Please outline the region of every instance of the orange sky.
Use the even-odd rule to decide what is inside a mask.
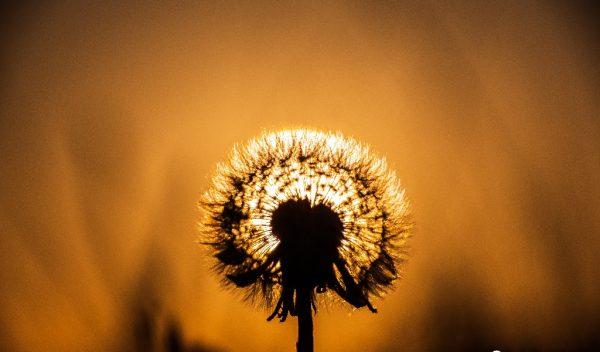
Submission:
[[[371,145],[396,170],[412,203],[418,232],[411,242],[412,256],[394,292],[378,302],[379,314],[335,304],[315,316],[316,351],[402,350],[552,348],[588,347],[600,325],[600,200],[600,137],[597,34],[592,31],[593,9],[552,3],[518,2],[491,4],[416,1],[412,2],[253,3],[123,2],[117,5],[69,3],[14,5],[2,10],[0,70],[0,198],[0,349],[14,351],[131,350],[142,310],[156,323],[152,338],[161,341],[170,322],[176,322],[185,343],[232,351],[294,351],[296,321],[266,323],[268,313],[242,303],[238,294],[222,289],[203,250],[196,245],[197,200],[206,188],[215,163],[225,158],[233,145],[268,130],[298,126],[338,131]]]

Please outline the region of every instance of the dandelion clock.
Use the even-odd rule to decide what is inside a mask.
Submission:
[[[356,308],[366,308],[376,313],[371,298],[383,295],[398,277],[406,252],[406,242],[411,233],[412,224],[407,202],[394,172],[388,169],[384,160],[371,153],[368,147],[342,135],[306,130],[288,130],[263,135],[242,146],[235,146],[228,160],[218,165],[210,187],[200,202],[203,215],[200,225],[202,243],[208,245],[215,259],[215,267],[226,285],[244,290],[246,299],[258,305],[268,307],[271,313],[266,320],[277,318],[283,322],[289,316],[298,317],[297,351],[313,351],[313,332],[312,315],[317,309],[319,302],[337,297]]]

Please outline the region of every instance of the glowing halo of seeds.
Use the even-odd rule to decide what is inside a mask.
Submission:
[[[406,242],[412,231],[412,221],[407,200],[394,173],[388,169],[385,160],[372,154],[368,147],[342,135],[302,129],[296,129],[264,134],[244,145],[235,147],[227,161],[218,165],[209,190],[203,195],[200,205],[204,215],[200,223],[201,242],[210,245],[216,259],[216,270],[225,274],[224,282],[229,285],[247,288],[247,298],[264,303],[268,306],[279,305],[283,295],[281,262],[277,249],[280,242],[272,228],[273,212],[282,204],[289,201],[308,201],[312,207],[322,204],[336,213],[343,225],[342,240],[337,248],[338,258],[331,268],[333,279],[316,287],[317,292],[333,291],[355,307],[367,306],[374,311],[369,301],[369,295],[380,296],[390,288],[393,281],[399,277],[400,266],[406,255]]]

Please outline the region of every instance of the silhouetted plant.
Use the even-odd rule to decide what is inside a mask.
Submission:
[[[227,162],[218,165],[211,187],[200,202],[205,214],[201,222],[202,242],[211,246],[217,259],[216,270],[223,274],[225,284],[246,289],[246,299],[274,308],[268,320],[278,317],[283,323],[289,315],[298,316],[299,334],[297,351],[313,351],[312,310],[316,310],[316,293],[326,297],[333,292],[356,308],[365,307],[376,313],[369,296],[382,296],[399,276],[398,266],[405,257],[406,241],[410,234],[412,224],[404,194],[394,173],[388,170],[384,160],[371,154],[366,146],[337,134],[303,130],[292,130],[266,134],[241,147],[236,146]]]

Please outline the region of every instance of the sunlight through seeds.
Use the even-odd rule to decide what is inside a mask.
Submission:
[[[204,215],[201,222],[202,242],[211,246],[217,259],[216,270],[225,274],[224,284],[247,288],[246,298],[258,304],[270,307],[276,305],[274,314],[284,320],[289,311],[294,316],[293,296],[298,280],[309,280],[309,285],[319,293],[333,292],[356,308],[366,306],[376,312],[369,299],[369,295],[382,296],[399,276],[399,265],[403,262],[406,252],[406,241],[413,229],[407,202],[395,174],[387,169],[386,162],[370,153],[368,147],[341,135],[307,130],[288,130],[274,133],[267,133],[243,146],[236,146],[227,162],[219,164],[211,186],[200,202]],[[282,255],[282,234],[276,234],[274,213],[287,206],[294,209],[293,214],[305,212],[310,219],[321,209],[331,228],[317,238],[312,238],[315,234],[302,233],[311,248],[323,246],[324,237],[333,236],[329,241],[336,251],[323,261],[323,267],[310,271],[311,279],[286,279]],[[291,233],[296,231],[321,232],[301,224],[290,230],[282,229]],[[339,241],[333,234],[336,221],[341,223]],[[299,253],[309,259],[314,253]],[[303,244],[295,239],[298,249]]]

